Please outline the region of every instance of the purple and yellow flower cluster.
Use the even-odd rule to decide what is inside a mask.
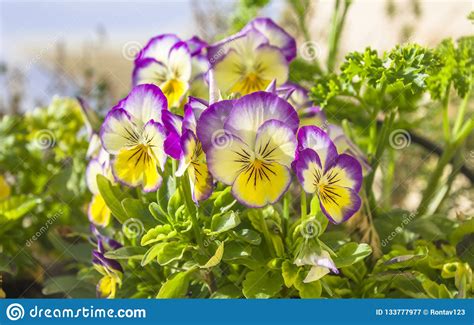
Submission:
[[[296,44],[294,39],[270,19],[257,18],[244,27],[241,32],[215,44],[210,45],[196,37],[183,41],[175,35],[167,34],[152,38],[136,57],[132,79],[134,86],[128,96],[118,102],[107,115],[100,131],[101,144],[100,153],[91,161],[88,171],[88,183],[94,197],[89,209],[91,222],[101,226],[108,225],[110,212],[103,202],[95,183],[95,176],[100,173],[119,183],[132,187],[141,187],[145,192],[156,191],[161,185],[166,162],[170,158],[179,162],[175,177],[185,177],[190,185],[193,200],[198,203],[209,198],[217,182],[230,186],[236,200],[249,207],[260,207],[276,203],[289,188],[292,179],[296,178],[305,192],[313,194],[319,198],[321,210],[333,223],[345,221],[360,209],[361,201],[358,193],[361,187],[363,156],[354,158],[355,147],[340,131],[333,140],[323,129],[328,125],[320,108],[312,105],[305,88],[288,82],[289,63],[296,57]],[[208,89],[210,101],[194,96],[192,84],[199,81]]]

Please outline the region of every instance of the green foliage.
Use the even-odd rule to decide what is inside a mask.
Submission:
[[[85,157],[88,146],[87,136],[84,132],[84,123],[79,104],[76,100],[65,98],[54,98],[48,107],[38,108],[21,116],[4,116],[0,121],[0,175],[6,179],[10,190],[9,196],[0,200],[0,245],[7,256],[16,256],[15,261],[19,266],[18,277],[26,277],[38,271],[38,264],[29,255],[32,249],[44,253],[43,261],[54,258],[58,262],[72,258],[69,254],[62,254],[54,257],[54,243],[49,240],[49,235],[62,240],[58,233],[69,226],[78,227],[84,226],[88,223],[84,208],[90,197],[86,190],[84,178],[86,163]]]

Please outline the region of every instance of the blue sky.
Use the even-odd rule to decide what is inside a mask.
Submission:
[[[169,32],[177,33],[184,37],[192,36],[194,24],[192,13],[191,0],[167,1],[110,1],[106,0],[96,1],[41,1],[37,0],[29,1],[0,0],[0,58],[11,60],[18,56],[24,47],[34,47],[51,41],[59,35],[67,37],[68,43],[75,41],[79,42],[92,38],[99,24],[104,27],[111,42],[132,40],[143,41],[157,34]],[[284,0],[279,0],[274,2],[267,11],[273,17]],[[234,0],[224,0],[229,3]]]

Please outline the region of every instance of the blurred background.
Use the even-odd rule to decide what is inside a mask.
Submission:
[[[153,36],[163,33],[175,33],[186,39],[196,34],[209,42],[215,41],[230,29],[240,29],[239,20],[246,22],[246,17],[255,14],[247,5],[251,2],[257,4],[258,15],[268,16],[284,26],[301,43],[305,40],[314,42],[317,56],[323,58],[328,54],[326,46],[334,0],[313,0],[305,11],[305,17],[300,17],[288,1],[282,0],[264,1],[229,0],[129,1],[24,1],[1,0],[0,5],[0,114],[23,112],[47,104],[53,95],[83,96],[97,107],[108,107],[125,94],[129,88],[134,55]],[[434,46],[445,37],[457,37],[472,33],[473,27],[465,17],[473,8],[472,0],[433,0],[429,1],[415,0],[359,0],[354,2],[346,20],[346,27],[342,36],[340,54],[353,50],[363,50],[367,45],[382,50],[391,48],[398,43],[411,42]],[[302,19],[306,20],[307,29],[303,35],[299,26]]]

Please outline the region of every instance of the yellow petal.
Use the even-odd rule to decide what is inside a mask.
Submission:
[[[160,87],[167,98],[170,107],[175,106],[179,106],[179,102],[186,92],[188,88],[188,84],[187,83],[177,79],[171,79],[160,85]]]
[[[261,207],[269,203],[273,203],[277,201],[287,189],[291,181],[291,177],[289,169],[277,163],[266,164],[259,161],[255,161],[243,172],[238,176],[233,185],[232,192],[237,199],[248,206],[257,207]]]
[[[117,179],[130,186],[134,186],[143,185],[145,191],[151,191],[156,189],[160,186],[162,178],[157,169],[157,163],[153,155],[148,147],[144,145],[139,145],[129,150],[125,149],[120,151],[113,164],[114,175]]]
[[[89,206],[89,218],[91,222],[97,225],[104,227],[108,225],[110,221],[111,213],[110,209],[107,206],[103,198],[100,194],[93,195],[93,197],[91,202]]]

